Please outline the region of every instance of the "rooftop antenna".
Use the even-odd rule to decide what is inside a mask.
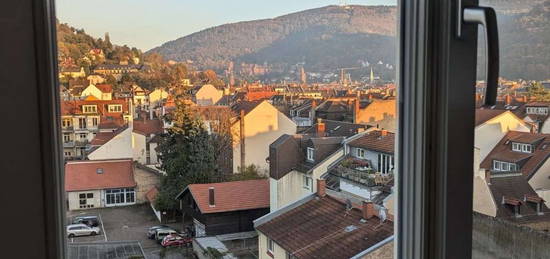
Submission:
[[[345,7],[349,4],[347,4],[347,0],[339,0],[339,6],[344,7]]]

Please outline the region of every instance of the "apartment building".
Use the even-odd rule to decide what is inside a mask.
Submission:
[[[124,100],[87,100],[61,101],[61,113],[63,146],[64,156],[68,159],[84,159],[86,154],[86,148],[99,132],[106,132],[113,131],[132,121],[130,103]]]

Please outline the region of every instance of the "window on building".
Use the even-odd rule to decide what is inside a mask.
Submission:
[[[83,141],[87,140],[87,134],[85,133],[79,133],[79,140]]]
[[[72,119],[68,118],[69,119],[63,119],[62,122],[62,127],[66,128],[67,127],[71,127],[72,125]]]
[[[304,175],[303,178],[303,188],[308,190],[311,191],[312,191],[312,178],[306,175]]]
[[[493,160],[493,171],[503,171],[501,172],[515,171],[519,170],[519,166],[517,164],[513,163],[505,162],[503,161]]]
[[[97,106],[95,105],[83,105],[82,107],[83,113],[96,113],[97,111]]]
[[[514,151],[526,153],[532,153],[533,148],[531,144],[527,144],[514,142],[512,144],[512,150]]]
[[[310,161],[314,161],[314,148],[308,147],[307,150],[307,160]]]
[[[357,150],[357,157],[360,158],[364,159],[366,156],[366,150],[359,148],[355,149]]]
[[[64,143],[67,143],[71,141],[71,138],[70,133],[67,133],[63,134],[63,139]]]
[[[109,206],[126,205],[135,203],[135,189],[133,188],[124,188],[120,189],[110,189],[105,191],[105,195],[106,205]]]
[[[378,172],[380,172],[383,174],[393,173],[394,165],[394,159],[393,155],[385,154],[380,153],[379,155],[378,153]]]
[[[118,105],[108,105],[108,111],[111,112],[122,112],[122,105],[116,104]]]
[[[99,119],[97,118],[92,118],[92,126],[98,126]]]
[[[88,128],[87,127],[87,125],[86,118],[80,118],[78,119],[79,123],[79,128],[82,129]]]
[[[94,207],[93,200],[94,196],[93,193],[80,193],[79,196],[79,208],[83,209],[84,208],[92,208]]]
[[[274,241],[272,239],[268,238],[267,239],[267,247],[268,253],[269,251],[272,255],[274,251]]]

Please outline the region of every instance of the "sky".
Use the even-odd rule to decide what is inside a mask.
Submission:
[[[120,45],[126,44],[131,47],[136,47],[144,51],[160,45],[165,42],[208,28],[228,23],[276,17],[298,11],[330,5],[340,4],[341,0],[189,0],[70,0],[56,0],[56,14],[59,21],[83,30],[95,37],[102,37],[108,31],[112,43]],[[347,4],[366,5],[395,5],[396,0],[346,0]]]

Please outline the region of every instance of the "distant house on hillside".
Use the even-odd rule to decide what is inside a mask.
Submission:
[[[197,86],[190,90],[190,93],[192,97],[193,102],[200,106],[204,106],[215,105],[223,96],[223,92],[222,90],[218,90],[217,88],[210,84],[206,84],[201,86]]]

